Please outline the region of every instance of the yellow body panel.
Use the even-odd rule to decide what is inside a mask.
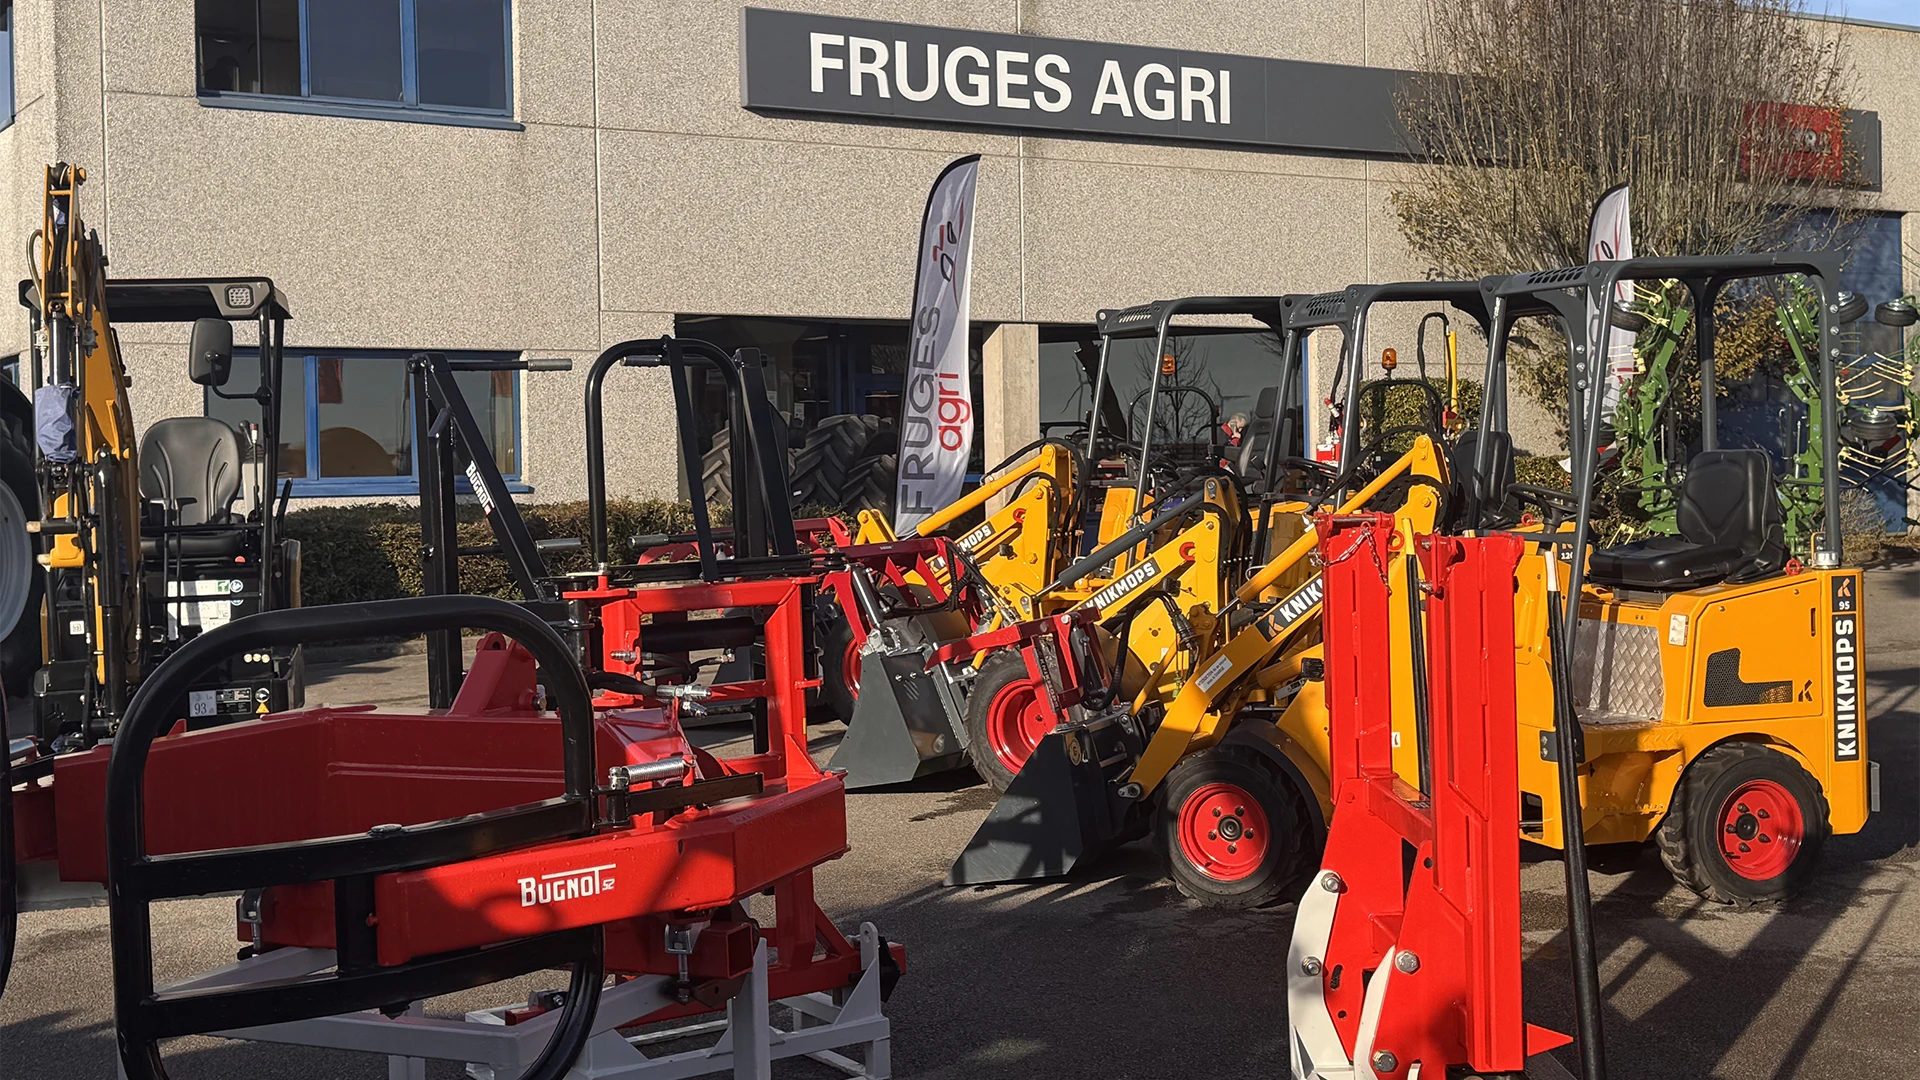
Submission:
[[[1734,740],[1762,743],[1796,760],[1824,789],[1834,833],[1858,832],[1869,813],[1870,783],[1858,649],[1863,627],[1857,570],[1815,571],[1739,585],[1719,585],[1647,599],[1622,599],[1603,589],[1590,589],[1582,604],[1583,633],[1593,634],[1611,625],[1658,635],[1658,686],[1647,695],[1659,703],[1657,715],[1639,716],[1582,711],[1588,764],[1581,776],[1584,832],[1589,843],[1638,842],[1648,839],[1670,806],[1687,765],[1716,745]],[[1521,791],[1542,806],[1540,826],[1525,829],[1527,838],[1558,848],[1561,816],[1555,764],[1543,756],[1552,718],[1539,553],[1524,559],[1518,596]],[[1576,699],[1594,693],[1576,682]]]

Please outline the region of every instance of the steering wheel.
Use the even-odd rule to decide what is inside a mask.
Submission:
[[[1274,463],[1277,470],[1296,470],[1308,475],[1306,494],[1323,495],[1334,488],[1341,476],[1340,470],[1327,462],[1296,456],[1283,456]]]
[[[1579,509],[1578,499],[1573,493],[1554,488],[1528,484],[1514,483],[1506,486],[1507,493],[1539,508],[1543,513],[1549,525],[1555,527],[1567,518],[1577,516]]]

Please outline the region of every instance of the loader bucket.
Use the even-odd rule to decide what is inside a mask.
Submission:
[[[872,651],[861,657],[861,692],[847,730],[828,767],[845,771],[845,785],[850,791],[907,782],[967,765],[964,710],[958,691],[943,670],[927,671],[925,653],[917,648],[894,652]]]
[[[1118,792],[1123,775],[1137,759],[1141,742],[1110,715],[1090,722],[1068,722],[1046,735],[954,863],[944,884],[951,886],[1040,880],[1063,877],[1115,846],[1145,834],[1147,807],[1139,800],[1123,798]]]

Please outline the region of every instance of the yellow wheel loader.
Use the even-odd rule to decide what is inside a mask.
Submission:
[[[1111,664],[1111,686],[1065,700],[1050,675],[1074,663],[1056,635],[1033,634],[1019,643],[1048,727],[1030,758],[951,869],[949,885],[1059,877],[1116,843],[1153,832],[1168,857],[1173,878],[1184,890],[1211,903],[1246,907],[1274,900],[1315,867],[1327,818],[1325,707],[1311,674],[1319,665],[1320,577],[1309,556],[1317,545],[1307,520],[1318,509],[1392,511],[1406,540],[1448,522],[1453,496],[1442,408],[1432,408],[1421,431],[1346,425],[1337,473],[1303,458],[1294,395],[1267,414],[1293,417],[1290,433],[1266,448],[1250,447],[1244,479],[1265,479],[1285,469],[1316,477],[1316,494],[1301,499],[1269,490],[1252,501],[1245,524],[1258,570],[1233,576],[1223,603],[1192,624],[1205,629],[1153,659],[1146,679],[1131,677],[1124,661]],[[1337,328],[1343,337],[1345,415],[1361,418],[1356,358],[1367,354],[1367,317],[1377,303],[1453,304],[1486,326],[1488,317],[1478,283],[1419,282],[1356,287],[1322,297],[1284,297],[1286,356],[1298,356],[1303,338],[1318,327]],[[1124,614],[1155,599],[1144,585],[1103,622],[1125,634]],[[1289,381],[1283,391],[1298,396],[1298,383]]]
[[[1514,321],[1538,313],[1568,332],[1573,492],[1508,485],[1509,496],[1533,504],[1552,536],[1531,544],[1520,566],[1516,599],[1521,738],[1521,835],[1560,848],[1562,815],[1577,801],[1586,843],[1654,842],[1676,880],[1709,900],[1743,905],[1788,897],[1809,881],[1828,835],[1860,830],[1877,800],[1876,768],[1867,755],[1861,573],[1842,567],[1837,372],[1841,362],[1838,328],[1866,312],[1866,300],[1840,292],[1837,256],[1796,254],[1628,260],[1498,279],[1490,287],[1497,315],[1487,383],[1487,430],[1505,430],[1505,360]],[[1751,295],[1749,281],[1796,275],[1817,295],[1819,377],[1786,444],[1767,449],[1725,444],[1715,405],[1714,333],[1696,333],[1693,359],[1703,387],[1699,445],[1683,470],[1670,470],[1676,533],[1616,546],[1593,546],[1609,436],[1587,358],[1606,356],[1621,331],[1644,324],[1619,301],[1623,284],[1678,283],[1694,300],[1695,319],[1711,323],[1723,301]],[[1549,708],[1555,674],[1567,681],[1579,720],[1578,792],[1561,789]],[[1821,527],[1806,550],[1788,550],[1781,492],[1817,496]],[[1548,594],[1558,577],[1578,600],[1578,616],[1562,654],[1553,653],[1546,620]],[[1483,466],[1500,439],[1481,439]]]
[[[1012,657],[981,653],[972,664],[943,668],[943,687],[889,680],[889,693],[873,697],[858,690],[878,657],[930,652],[944,643],[1080,606],[1127,614],[1128,633],[1118,635],[1135,676],[1179,680],[1196,641],[1246,566],[1253,529],[1249,489],[1226,458],[1245,456],[1227,441],[1217,397],[1180,367],[1184,336],[1247,330],[1173,327],[1176,317],[1235,316],[1263,325],[1278,359],[1284,307],[1275,297],[1193,297],[1098,314],[1102,342],[1084,451],[1058,439],[1044,440],[993,472],[981,487],[920,525],[918,535],[934,535],[1005,494],[1010,499],[955,542],[963,566],[931,592],[949,592],[961,578],[982,583],[992,601],[972,613],[971,625],[954,610],[902,619],[876,610],[889,631],[877,635],[867,606],[924,612],[916,583],[870,582],[868,606],[849,595],[830,599],[819,628],[828,700],[853,702],[848,734],[831,764],[846,771],[852,789],[898,783],[968,760],[995,788],[1004,788],[1048,727],[1036,712],[1035,686]],[[865,513],[855,545],[845,552],[856,574],[864,560],[885,558],[893,536],[876,513]],[[1262,398],[1270,420],[1262,446],[1275,441],[1273,401],[1298,378],[1297,360],[1285,363]],[[1120,408],[1113,384],[1119,365],[1143,367],[1129,410]],[[1159,599],[1145,612],[1128,608],[1137,595]]]

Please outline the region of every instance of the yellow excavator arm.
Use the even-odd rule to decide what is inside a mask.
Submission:
[[[78,217],[77,193],[86,176],[83,168],[61,163],[46,168],[43,219],[29,252],[38,305],[34,346],[46,381],[34,389],[41,483],[47,501],[46,516],[36,530],[53,534],[42,561],[48,569],[80,571],[92,610],[91,642],[100,708],[117,716],[140,662],[140,518],[139,469],[125,367],[106,305],[106,256],[98,238]]]

